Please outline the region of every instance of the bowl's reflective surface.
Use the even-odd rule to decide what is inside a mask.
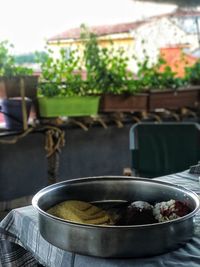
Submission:
[[[194,232],[194,219],[200,205],[198,196],[194,193],[184,188],[170,184],[153,180],[130,177],[116,176],[109,176],[107,177],[93,177],[70,180],[55,184],[45,188],[37,193],[34,197],[32,202],[34,207],[39,211],[39,228],[42,236],[53,245],[65,250],[88,255],[103,257],[140,257],[156,255],[175,249],[189,241],[192,237]],[[66,221],[47,214],[45,211],[52,206],[68,199],[80,200],[88,202],[103,201],[131,201],[141,200],[153,203],[173,199],[187,202],[193,212],[181,218],[168,222],[144,225],[132,226],[105,226],[85,225]]]

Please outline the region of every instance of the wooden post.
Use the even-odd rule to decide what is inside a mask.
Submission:
[[[25,88],[24,79],[22,78],[20,78],[20,93],[22,100],[21,104],[22,108],[22,112],[23,124],[23,129],[24,131],[28,129],[27,116],[26,102],[25,95]]]

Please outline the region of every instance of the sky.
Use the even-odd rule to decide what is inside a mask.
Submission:
[[[0,18],[0,41],[7,40],[14,45],[13,53],[18,54],[33,52],[37,50],[44,50],[47,39],[68,29],[80,26],[81,22],[89,26],[94,25],[112,24],[117,23],[134,21],[145,17],[162,13],[167,13],[175,9],[175,6],[169,5],[160,5],[159,8],[156,4],[148,3],[142,4],[134,0],[0,0],[1,13]]]

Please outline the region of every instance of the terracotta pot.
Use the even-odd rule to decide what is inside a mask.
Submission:
[[[170,90],[166,91],[158,91],[150,92],[149,97],[149,110],[153,110],[161,108],[170,109],[176,109],[184,107],[193,108],[197,107],[199,105],[200,87],[200,86],[194,86],[189,89],[182,89],[175,91]]]
[[[20,96],[20,79],[22,79],[18,76],[14,77],[1,77],[0,80],[0,98],[21,97]],[[24,78],[25,92],[25,96],[33,100],[35,100],[37,95],[37,88],[38,80],[38,76],[26,76],[22,78]]]
[[[101,97],[100,106],[100,111],[103,112],[129,112],[142,111],[147,109],[148,99],[148,94],[128,95],[118,95],[106,94]]]

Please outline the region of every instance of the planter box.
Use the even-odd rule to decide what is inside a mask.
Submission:
[[[40,97],[38,98],[38,102],[39,116],[42,117],[50,117],[69,116],[86,116],[95,115],[98,113],[100,96],[73,96],[71,97]]]
[[[128,95],[115,95],[109,94],[107,95],[103,95],[101,99],[100,106],[100,111],[103,112],[128,112],[143,111],[147,109],[148,99],[148,94]]]
[[[21,97],[20,90],[20,77],[16,76],[18,77],[0,77],[0,98]],[[26,76],[22,78],[24,78],[25,92],[25,96],[35,101],[37,94],[38,76]]]
[[[150,92],[149,97],[149,110],[153,110],[161,108],[171,109],[175,109],[184,107],[193,108],[197,107],[199,104],[200,86],[194,86],[189,89],[181,89],[177,91],[160,91]]]

